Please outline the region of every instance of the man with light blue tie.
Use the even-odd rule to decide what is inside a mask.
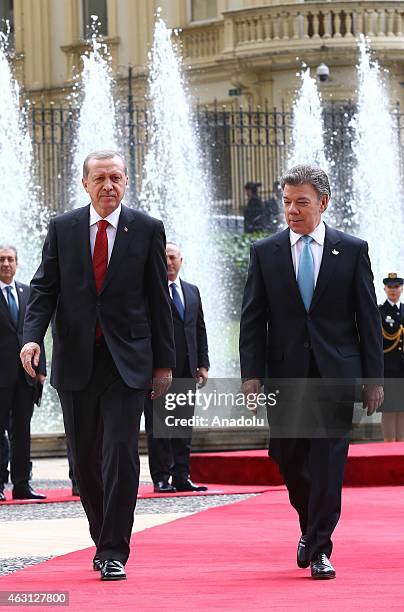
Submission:
[[[35,398],[38,394],[37,385],[42,385],[46,375],[46,363],[44,351],[38,367],[35,379],[30,378],[23,370],[19,357],[22,341],[22,333],[25,311],[29,295],[29,286],[14,280],[18,264],[17,251],[13,246],[0,246],[0,437],[2,464],[0,464],[0,501],[5,501],[4,486],[7,481],[7,455],[5,445],[6,441],[4,433],[8,429],[10,444],[10,469],[13,486],[12,494],[14,499],[42,499],[46,496],[33,490],[29,483],[31,469],[30,456],[30,426]]]
[[[258,393],[265,379],[267,388],[277,384],[280,390],[276,406],[267,409],[270,428],[270,455],[278,464],[288,490],[290,502],[298,513],[301,531],[297,552],[297,565],[302,568],[310,567],[312,579],[335,579],[336,573],[329,560],[333,547],[331,537],[340,516],[342,483],[347,455],[355,394],[355,380],[363,380],[363,405],[371,415],[383,402],[383,358],[380,319],[376,301],[367,242],[329,227],[321,220],[331,197],[329,180],[325,172],[316,166],[300,165],[289,169],[281,179],[285,217],[288,228],[277,234],[253,244],[247,281],[244,294],[240,328],[240,358],[244,393],[251,396]]]

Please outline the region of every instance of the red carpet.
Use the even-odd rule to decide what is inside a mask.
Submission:
[[[185,497],[192,496],[225,495],[261,493],[270,490],[272,486],[246,485],[233,485],[207,484],[209,490],[205,492],[180,492],[173,494],[162,494],[154,493],[151,485],[140,485],[139,490],[138,499]],[[62,503],[80,501],[80,498],[71,495],[71,488],[63,489],[38,489],[38,492],[48,495],[46,499],[36,500],[13,500],[11,497],[11,489],[5,490],[6,501],[0,503],[0,507],[7,505],[19,505],[51,503]]]
[[[345,489],[343,516],[334,538],[335,550],[333,561],[337,571],[337,580],[318,582],[310,580],[308,570],[299,570],[295,564],[295,553],[298,536],[297,519],[287,500],[286,492],[282,490],[268,492],[247,501],[209,510],[165,525],[149,529],[133,537],[133,554],[127,566],[128,581],[118,583],[102,583],[90,567],[94,549],[75,552],[0,578],[0,590],[70,591],[70,611],[102,609],[108,610],[198,612],[249,610],[321,612],[348,612],[359,609],[365,612],[388,610],[404,610],[404,514],[403,491],[398,487]],[[20,610],[30,609],[21,605]]]
[[[239,483],[246,485],[280,485],[282,481],[278,468],[274,461],[268,457],[267,450],[251,451],[224,452],[193,454],[191,458],[191,473],[194,480],[202,482]],[[346,469],[344,482],[346,486],[381,486],[404,485],[404,443],[370,443],[351,445]]]

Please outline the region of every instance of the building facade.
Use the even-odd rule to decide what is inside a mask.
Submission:
[[[356,85],[357,39],[362,34],[369,37],[376,56],[389,73],[392,100],[404,103],[404,0],[287,1],[253,0],[0,0],[0,19],[10,19],[15,51],[16,74],[31,101],[62,102],[71,88],[75,72],[80,69],[80,57],[85,49],[92,15],[98,15],[100,23],[99,29],[111,53],[114,76],[119,80],[126,78],[128,64],[133,67],[135,96],[140,103],[143,99],[147,82],[147,58],[152,38],[156,9],[161,6],[161,14],[168,26],[179,30],[184,60],[194,99],[210,106],[215,99],[221,106],[234,102],[255,107],[266,102],[272,107],[291,103],[298,83],[297,74],[304,62],[314,72],[322,62],[330,69],[329,80],[320,83],[323,98],[341,102],[354,98]]]

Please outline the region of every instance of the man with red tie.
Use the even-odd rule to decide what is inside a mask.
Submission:
[[[93,563],[104,581],[126,579],[124,566],[127,560],[139,479],[138,434],[145,390],[152,385],[155,398],[169,389],[175,358],[172,317],[167,282],[164,227],[161,222],[121,204],[128,180],[125,162],[116,151],[96,151],[87,156],[83,166],[83,185],[90,197],[91,204],[64,214],[51,220],[43,249],[42,261],[31,283],[31,294],[27,309],[24,328],[24,345],[20,356],[27,373],[34,376],[40,353],[40,343],[53,316],[54,342],[51,383],[57,390],[61,401],[67,438],[72,452],[75,474],[92,536],[97,548]]]

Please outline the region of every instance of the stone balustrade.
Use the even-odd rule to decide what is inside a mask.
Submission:
[[[216,57],[222,53],[223,49],[223,22],[198,27],[194,27],[183,30],[181,36],[184,57],[192,61],[205,60]]]
[[[272,49],[286,50],[290,47],[291,52],[300,46],[313,49],[324,44],[342,46],[353,42],[362,34],[383,45],[388,49],[390,44],[396,49],[399,44],[404,44],[404,0],[375,1],[371,0],[353,1],[339,2],[313,2],[278,4],[241,10],[225,11],[223,20],[212,24],[185,28],[181,34],[185,58],[193,62],[203,62],[231,55],[236,56],[245,52]]]

